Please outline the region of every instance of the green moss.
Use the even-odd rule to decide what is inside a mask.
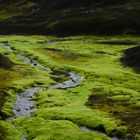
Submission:
[[[11,140],[15,139],[16,140],[20,140],[21,133],[16,129],[15,128],[11,122],[9,121],[5,121],[7,120],[3,121],[1,119],[0,123],[0,127],[1,131],[0,136],[1,140]]]
[[[49,140],[53,139],[55,140],[60,139],[64,140],[66,139],[71,140],[75,140],[75,139],[79,140],[83,139],[94,140],[94,139],[101,140],[108,140],[110,139],[101,134],[94,132],[85,132],[81,130],[80,129],[78,126],[71,122],[66,120],[44,120],[43,118],[39,118],[38,117],[34,118],[20,118],[15,120],[14,122],[18,127],[22,131],[26,134],[28,139],[41,140]]]
[[[107,114],[99,111],[97,110],[92,110],[83,105],[87,101],[89,94],[90,96],[91,90],[88,82],[85,86],[74,89],[73,89],[66,91],[56,90],[40,92],[40,93],[35,96],[37,96],[36,100],[37,99],[36,103],[39,109],[36,111],[35,112],[34,116],[42,117],[47,120],[69,120],[77,124],[82,126],[86,126],[89,128],[96,129],[100,129],[100,125],[101,126],[105,129],[106,133],[110,134],[111,136],[112,131],[116,130],[119,132],[126,133],[127,129],[126,127],[120,125],[120,121],[112,118]]]
[[[120,137],[130,139],[136,135],[137,139],[140,132],[139,125],[140,127],[139,120],[140,94],[139,95],[140,87],[139,85],[140,81],[140,75],[135,73],[132,68],[124,67],[119,60],[123,55],[123,51],[133,46],[132,44],[126,44],[129,42],[139,42],[139,37],[107,37],[83,36],[60,38],[40,36],[1,36],[0,41],[8,41],[8,44],[14,49],[14,53],[10,53],[0,47],[2,53],[8,56],[9,59],[15,64],[11,70],[6,70],[0,69],[0,73],[2,76],[5,72],[7,76],[4,80],[3,90],[6,91],[7,96],[6,104],[4,101],[3,113],[7,116],[12,115],[12,105],[15,98],[15,94],[22,91],[27,88],[33,86],[38,86],[47,87],[57,82],[53,80],[63,81],[68,78],[60,75],[54,76],[51,72],[47,72],[39,68],[30,66],[26,64],[19,58],[15,57],[17,52],[19,52],[23,55],[27,56],[41,64],[47,67],[50,67],[56,70],[71,71],[75,71],[86,78],[84,80],[78,87],[65,90],[53,90],[48,88],[47,90],[37,93],[36,94],[33,99],[38,108],[32,115],[32,117],[26,118],[16,118],[13,122],[19,130],[19,133],[24,133],[28,139],[33,139],[37,140],[47,139],[76,139],[74,140],[83,139],[108,139],[106,135],[112,136],[116,135]],[[79,129],[78,125],[85,126],[92,129],[101,131],[105,133],[105,135],[94,133],[96,132],[85,132]],[[0,89],[2,89],[1,85]]]

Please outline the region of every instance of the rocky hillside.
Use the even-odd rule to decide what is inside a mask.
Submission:
[[[67,34],[92,33],[97,34],[121,34],[119,33],[128,34],[140,34],[140,1],[138,0],[21,0],[23,1],[15,0],[0,0],[0,33],[27,33],[49,34],[47,33],[60,34],[60,33]]]

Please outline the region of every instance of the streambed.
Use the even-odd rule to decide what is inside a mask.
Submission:
[[[32,102],[32,98],[34,94],[34,93],[45,90],[45,88],[35,87],[31,88],[30,88],[19,94],[17,94],[17,98],[14,104],[14,108],[13,111],[16,117],[20,117],[21,116],[25,117],[29,117],[31,113],[32,112],[37,109],[36,107]]]

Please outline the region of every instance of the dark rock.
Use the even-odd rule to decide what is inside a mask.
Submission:
[[[31,110],[35,109],[35,106],[31,106],[30,109]]]
[[[125,64],[125,65],[138,69],[140,69],[140,46],[138,46],[128,49],[123,53],[126,55],[119,60]]]
[[[18,112],[20,112],[21,109],[20,108],[15,110]]]

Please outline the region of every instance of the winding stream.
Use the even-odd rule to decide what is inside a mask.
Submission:
[[[16,94],[17,98],[14,104],[13,111],[15,115],[15,116],[9,118],[9,120],[13,120],[16,117],[29,117],[31,116],[31,112],[35,111],[38,108],[33,104],[32,100],[32,96],[33,97],[35,93],[45,90],[45,88],[37,87],[32,87],[28,89],[21,93]],[[77,86],[83,81],[84,77],[80,76],[77,74],[73,72],[67,72],[67,75],[69,75],[69,79],[61,83],[54,85],[51,86],[50,89],[65,89],[72,88]],[[17,56],[19,57],[26,63],[30,64],[32,66],[37,66],[47,71],[52,69],[50,68],[48,68],[34,61],[33,61],[29,58],[25,56],[22,56],[18,51]],[[4,43],[0,43],[0,47],[1,46],[8,50],[8,51],[13,52],[12,48]],[[21,137],[21,140],[26,140],[26,138],[23,134]]]
[[[35,105],[34,106],[32,102],[32,98],[34,94],[34,93],[45,90],[45,88],[37,87],[32,87],[28,89],[21,93],[17,94],[17,98],[14,104],[14,108],[13,111],[16,117],[20,117],[21,116],[25,117],[29,117],[33,111],[37,109]],[[69,79],[65,81],[62,83],[61,83],[54,85],[51,86],[50,89],[65,89],[72,88],[77,86],[83,81],[84,77],[80,76],[77,74],[73,72],[67,72],[67,76],[68,74]],[[19,57],[26,63],[30,64],[32,66],[36,66],[41,68],[47,71],[52,69],[50,68],[48,68],[34,61],[33,61],[29,58],[25,56],[22,56],[18,51],[17,56]],[[13,52],[12,48],[4,43],[0,43],[0,46],[4,47],[6,49],[11,52]]]
[[[33,103],[32,99],[35,93],[45,90],[46,90],[46,88],[38,87],[31,87],[23,92],[19,93],[16,95],[17,97],[16,101],[14,103],[13,111],[15,115],[15,116],[9,118],[9,120],[13,120],[16,117],[29,117],[31,116],[31,112],[35,111],[37,108]],[[67,72],[68,78],[69,79],[63,82],[64,83],[59,83],[55,85],[50,86],[49,88],[52,89],[60,89],[64,90],[66,89],[75,87],[81,84],[81,83],[84,79],[85,78],[73,72]],[[33,61],[29,58],[25,56],[22,56],[18,51],[17,56],[19,57],[26,63],[30,64],[32,66],[40,67],[42,69],[48,71],[48,70],[52,71],[52,69],[50,68],[48,68],[34,61]],[[89,132],[99,132],[88,128],[85,126],[79,126],[80,129]],[[11,52],[13,52],[12,48],[4,43],[0,43],[0,47],[1,46]],[[22,140],[27,140],[24,134],[23,136],[22,134],[21,139]],[[122,140],[115,137],[113,137],[112,140]]]

